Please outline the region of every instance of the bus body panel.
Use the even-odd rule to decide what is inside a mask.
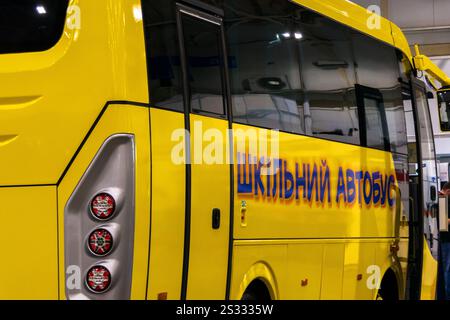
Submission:
[[[241,288],[258,279],[252,270],[261,263],[273,272],[273,280],[264,279],[280,292],[280,299],[372,299],[376,297],[376,288],[387,270],[391,268],[398,272],[399,286],[403,293],[405,284],[402,275],[406,270],[406,266],[392,261],[390,257],[391,245],[402,235],[408,235],[408,225],[399,226],[399,233],[395,232],[397,210],[403,210],[403,204],[398,198],[391,207],[388,203],[388,197],[397,198],[394,185],[387,190],[386,177],[392,175],[397,187],[394,162],[390,153],[319,139],[279,132],[273,135],[269,130],[233,123],[235,151],[235,176],[234,229],[235,243],[233,251],[233,272],[231,298],[236,298],[243,293]],[[246,161],[253,146],[265,145],[269,159],[274,138],[279,138],[279,158],[282,164],[279,169],[283,177],[270,171],[256,174],[256,170],[262,169],[258,159],[249,165],[244,165],[240,151],[243,138],[246,142],[245,157]],[[353,185],[346,175],[347,168],[353,171],[379,172],[383,177],[385,203],[381,205],[381,199],[374,201],[373,195],[367,206],[364,196],[364,186],[361,182],[361,205],[359,205],[358,182]],[[353,202],[344,201],[343,193],[337,198],[338,185],[348,183],[353,192],[347,191],[346,195],[353,194]],[[330,195],[325,191],[321,202],[321,185],[325,180],[326,167],[329,169]],[[305,178],[306,189],[313,189],[311,193],[301,186],[297,197],[295,184],[298,177]],[[294,186],[290,196],[286,200],[286,190],[293,181]],[[311,178],[316,167],[317,192]],[[286,182],[286,176],[291,174],[294,180]],[[399,254],[404,260],[407,256],[407,251]],[[339,181],[339,168],[341,168],[343,180]],[[238,193],[246,186],[246,192]],[[265,250],[270,245],[271,249]]]
[[[0,299],[9,300],[58,300],[58,242],[56,218],[57,214],[56,202],[57,192],[55,186],[46,186],[44,187],[32,187],[0,188],[0,216],[1,226],[0,239],[3,244],[1,249],[2,255],[2,262],[0,266]]]
[[[135,225],[133,251],[134,249],[131,291],[130,299],[145,299],[147,286],[150,221],[150,152],[149,109],[142,107],[127,105],[110,105],[105,112],[77,156],[58,188],[58,207],[59,237],[60,297],[66,298],[67,275],[68,267],[64,259],[65,255],[64,246],[65,239],[64,234],[64,214],[66,204],[89,165],[104,142],[111,136],[118,133],[134,135],[135,143],[136,172],[135,201]],[[89,216],[88,204],[86,204],[86,212],[80,212],[80,220],[84,216]],[[81,270],[81,283],[84,285],[84,278],[87,270]],[[86,246],[85,242],[80,242],[80,246]]]
[[[172,161],[174,153],[178,156],[183,146],[175,150],[173,145],[166,142],[178,139],[182,142],[186,138],[184,128],[184,114],[152,108],[150,109],[152,149],[152,187],[151,216],[152,222],[149,275],[147,299],[155,300],[163,296],[170,300],[180,299],[183,270],[186,194],[186,168],[183,164],[177,164]],[[177,136],[173,136],[174,132],[181,129]]]
[[[255,280],[262,280],[267,286],[273,298],[290,300],[349,299],[369,300],[376,298],[377,286],[388,269],[401,267],[392,263],[391,258],[385,253],[390,251],[391,241],[388,239],[354,239],[340,240],[336,239],[320,240],[316,239],[300,240],[235,240],[233,251],[233,275],[231,285],[231,299],[240,299],[251,282]],[[405,283],[400,275],[398,284],[402,293],[405,289]],[[374,268],[379,266],[379,270]]]
[[[190,243],[188,288],[187,299],[224,299],[226,290],[228,258],[229,233],[230,223],[231,185],[230,164],[226,160],[229,153],[227,149],[228,131],[228,120],[216,119],[199,115],[190,115],[191,139],[191,204]],[[219,224],[212,227],[214,211],[219,215]]]
[[[237,192],[235,192],[235,218],[234,234],[237,239],[324,238],[394,238],[394,208],[402,202],[394,203],[395,193],[392,188],[396,185],[394,164],[390,153],[310,137],[279,132],[279,157],[282,161],[279,174],[273,175],[272,170],[267,174],[256,171],[262,165],[238,163],[243,160],[243,153],[236,154],[235,177]],[[257,132],[253,134],[247,134],[246,139],[248,144],[258,146],[267,142],[269,153],[272,144],[270,131],[242,125],[234,124],[236,149],[239,144],[238,132]],[[361,179],[359,185],[356,176],[359,171],[376,178],[369,188],[369,179]],[[240,221],[245,214],[245,222]],[[290,174],[292,179],[285,178]],[[253,160],[257,157],[252,153]],[[390,197],[392,204],[388,204]]]
[[[287,253],[286,246],[275,241],[249,240],[250,241],[235,240],[233,250],[233,259],[230,298],[233,300],[240,300],[248,286],[256,279],[263,281],[271,294],[271,299],[283,299],[288,292],[281,290],[281,287],[287,287],[284,284],[288,283],[287,262]]]
[[[427,241],[425,239],[423,249],[423,264],[422,281],[421,300],[436,300],[436,293],[438,274],[438,262],[432,255]]]
[[[376,262],[377,243],[369,242],[371,240],[363,240],[359,241],[351,242],[345,244],[344,271],[344,275],[342,289],[342,299],[349,300],[353,299],[372,300],[375,298],[375,288],[371,285],[376,284],[376,279],[373,281],[369,278],[375,270]],[[384,256],[386,251],[387,250],[383,250]],[[389,239],[384,241],[389,243]]]
[[[2,54],[0,58],[0,81],[2,88],[0,95],[0,167],[9,169],[3,171],[0,177],[0,185],[21,185],[56,184],[60,177],[107,101],[114,100],[122,100],[148,102],[148,93],[142,18],[133,14],[140,6],[140,0],[115,1],[111,0],[88,1],[84,0],[71,0],[70,5],[79,7],[80,28],[73,27],[67,22],[61,40],[52,48],[43,52],[12,54]],[[68,17],[73,19],[77,10],[69,11]]]

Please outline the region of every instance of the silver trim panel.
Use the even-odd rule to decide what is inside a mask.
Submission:
[[[95,299],[100,300],[129,299],[131,294],[134,240],[135,216],[135,144],[133,135],[123,134],[118,134],[110,137],[105,141],[90,164],[65,206],[64,217],[64,235],[65,267],[67,271],[78,267],[80,279],[75,279],[76,285],[67,285],[73,281],[73,275],[66,273],[66,298],[71,299]],[[116,200],[116,210],[113,216],[108,220],[102,221],[94,218],[90,211],[90,201],[97,194],[102,192],[110,193]],[[108,229],[113,236],[113,248],[107,256],[97,256],[91,253],[87,245],[87,240],[91,232],[98,228]],[[111,273],[111,284],[108,290],[102,293],[94,293],[86,286],[86,273],[94,265],[104,265]]]

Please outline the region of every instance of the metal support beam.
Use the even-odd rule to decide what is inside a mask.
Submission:
[[[450,86],[450,78],[435,64],[430,60],[428,56],[421,54],[418,45],[415,45],[415,51],[416,55],[414,57],[414,63],[416,69],[427,73],[431,78],[439,82],[443,87]]]

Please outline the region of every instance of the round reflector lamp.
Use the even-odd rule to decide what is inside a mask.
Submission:
[[[98,193],[91,201],[90,206],[90,210],[92,214],[96,219],[103,220],[107,220],[111,218],[114,214],[116,209],[116,205],[115,200],[110,194],[106,193]]]
[[[91,252],[95,255],[100,256],[104,256],[110,253],[112,249],[113,243],[113,238],[111,234],[108,230],[104,229],[95,229],[89,236],[88,243],[88,247]]]
[[[95,266],[90,268],[87,274],[86,279],[86,283],[88,287],[92,292],[97,293],[102,293],[108,290],[111,284],[111,274],[107,268],[102,266]]]

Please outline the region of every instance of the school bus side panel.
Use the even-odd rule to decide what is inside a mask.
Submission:
[[[436,298],[437,278],[438,268],[438,264],[436,260],[432,255],[427,241],[424,238],[423,257],[422,284],[421,295],[421,300],[433,300]]]
[[[384,265],[390,254],[389,248],[395,238],[396,178],[392,155],[386,152],[310,137],[266,130],[234,123],[235,164],[234,235],[236,239],[233,254],[233,265],[232,298],[238,298],[252,281],[267,274],[264,279],[280,299],[373,299],[376,289],[367,286],[367,281],[372,271],[367,269],[380,263],[380,274],[390,267]],[[289,280],[279,271],[283,263],[288,263]],[[261,156],[261,145],[267,147],[267,153]],[[269,270],[258,275],[256,270]],[[268,245],[271,249],[260,253]]]
[[[65,207],[68,201],[86,170],[104,142],[110,137],[117,134],[129,134],[134,136],[135,146],[135,215],[134,240],[132,248],[134,253],[133,258],[131,293],[130,299],[145,299],[147,285],[148,256],[149,246],[150,218],[150,181],[151,177],[150,170],[149,109],[145,107],[122,105],[110,105],[89,137],[65,176],[58,188],[59,251],[60,265],[59,273],[60,279],[60,295],[61,299],[66,299],[66,270],[67,266],[64,260],[65,254],[64,242],[71,239],[65,239],[64,229]],[[89,215],[87,203],[85,212],[79,212],[80,219]],[[84,285],[84,278],[87,270],[81,270],[81,284]],[[79,246],[85,247],[87,243],[80,241]],[[83,240],[88,235],[80,235]]]
[[[148,93],[142,18],[135,14],[140,8],[140,0],[71,0],[69,4],[69,18],[61,38],[53,48],[40,52],[0,55],[0,83],[2,89],[0,95],[0,168],[7,168],[0,176],[0,185],[56,184],[69,162],[108,100],[120,100],[148,102]]]
[[[49,300],[58,299],[58,263],[56,193],[56,186],[32,187],[0,188],[0,234],[2,263],[0,265],[0,299],[13,300],[38,300],[42,299]]]
[[[191,128],[192,162],[191,169],[192,175],[191,192],[191,216],[189,270],[187,299],[224,299],[226,289],[230,217],[230,198],[231,194],[230,177],[230,165],[228,161],[228,121],[199,115],[191,115]],[[213,210],[219,210],[218,226],[213,227]],[[207,138],[210,133],[213,137]]]
[[[371,238],[394,237],[394,223],[395,193],[393,189],[396,183],[395,172],[392,156],[388,153],[356,146],[303,136],[279,132],[279,155],[274,156],[282,161],[273,160],[269,167],[258,164],[261,160],[252,148],[239,151],[242,133],[251,133],[246,136],[247,146],[268,145],[269,154],[277,136],[265,129],[260,129],[234,124],[236,156],[235,175],[235,215],[234,234],[237,239],[324,238]],[[244,157],[254,162],[243,164]],[[277,170],[275,176],[271,170]],[[362,175],[358,182],[358,174]]]
[[[184,114],[176,112],[150,108],[151,117],[152,163],[152,223],[148,293],[147,298],[151,300],[164,296],[171,300],[180,299],[183,268],[184,238],[185,223],[186,169],[183,152],[185,139],[184,126]],[[181,157],[180,162],[176,163],[172,157]],[[178,136],[172,135],[178,132]]]

